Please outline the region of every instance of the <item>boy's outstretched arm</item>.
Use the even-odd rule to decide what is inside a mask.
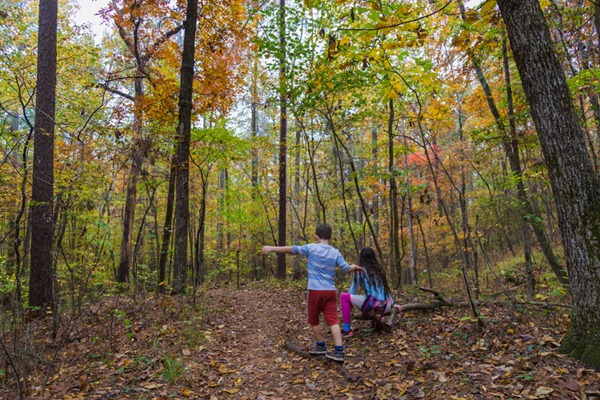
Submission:
[[[265,245],[261,247],[264,254],[269,254],[270,252],[283,253],[291,254],[292,252],[292,246],[267,246]]]

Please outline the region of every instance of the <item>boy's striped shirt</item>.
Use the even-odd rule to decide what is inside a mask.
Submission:
[[[300,246],[292,246],[292,254],[301,254],[307,256],[308,278],[308,290],[336,290],[334,281],[336,269],[338,265],[343,272],[347,272],[351,267],[345,260],[337,249],[327,244],[312,243]]]

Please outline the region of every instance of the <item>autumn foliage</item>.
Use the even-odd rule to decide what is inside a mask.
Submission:
[[[565,398],[596,390],[597,374],[556,353],[556,344],[567,329],[569,307],[568,272],[551,180],[503,19],[495,2],[284,1],[285,26],[281,26],[281,3],[239,0],[199,0],[195,49],[189,177],[188,251],[183,296],[172,296],[174,250],[173,183],[186,0],[109,0],[99,13],[107,33],[97,38],[76,16],[76,2],[59,1],[57,83],[54,149],[53,305],[44,318],[33,321],[28,296],[31,268],[31,211],[36,87],[37,5],[9,0],[0,6],[0,301],[0,397],[19,398],[45,394],[51,398],[86,396],[148,397],[319,398],[324,396],[362,398]],[[290,245],[313,241],[316,223],[326,222],[334,227],[333,243],[351,263],[364,245],[375,248],[400,302],[429,301],[418,293],[418,286],[435,287],[451,299],[454,306],[433,312],[409,314],[390,331],[370,333],[366,322],[359,340],[349,343],[351,377],[319,361],[284,352],[279,346],[289,339],[307,340],[299,313],[306,268],[301,259],[288,258],[283,282],[275,282],[277,260],[260,252],[261,245],[278,242],[281,168],[287,172],[285,231]],[[598,19],[596,5],[588,0],[541,4],[560,66],[565,74],[592,168],[598,172],[600,144]],[[287,163],[279,165],[280,121],[287,119]],[[255,297],[277,308],[248,309],[246,303]],[[281,99],[286,99],[287,113],[281,116]],[[343,277],[337,277],[340,289],[348,286]]]

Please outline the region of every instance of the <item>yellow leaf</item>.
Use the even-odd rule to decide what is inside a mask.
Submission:
[[[222,374],[227,374],[236,372],[236,370],[228,369],[228,367],[226,365],[222,364],[219,367],[219,372]]]
[[[345,36],[339,40],[338,46],[342,46],[350,43],[350,38],[347,36]]]
[[[393,88],[387,92],[387,93],[385,97],[386,100],[391,99],[397,99],[398,97],[398,92]]]
[[[230,394],[234,394],[238,392],[240,390],[237,388],[233,388],[229,389],[224,389],[223,391]]]
[[[164,385],[152,382],[148,382],[146,383],[142,383],[141,386],[145,389],[146,389],[150,390],[159,388],[163,386]]]
[[[186,388],[185,387],[182,391],[182,395],[186,397],[190,397],[195,394],[190,390]]]

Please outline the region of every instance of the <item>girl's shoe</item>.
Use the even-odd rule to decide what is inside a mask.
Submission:
[[[348,338],[352,337],[354,333],[352,327],[350,330],[346,331],[343,329],[341,329],[342,337],[343,338]]]

